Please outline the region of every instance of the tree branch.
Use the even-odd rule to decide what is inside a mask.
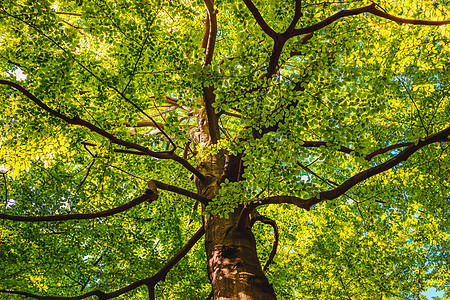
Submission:
[[[368,169],[353,176],[348,179],[340,185],[331,190],[318,193],[316,196],[308,199],[304,199],[293,196],[272,196],[251,204],[244,210],[246,210],[243,214],[249,215],[257,206],[268,204],[277,204],[286,203],[293,204],[301,208],[308,210],[314,205],[325,200],[332,200],[342,195],[351,188],[357,184],[369,178],[388,170],[402,162],[407,160],[410,156],[422,148],[430,144],[444,141],[448,141],[450,133],[450,127],[448,127],[443,130],[435,134],[429,136],[409,145],[408,147],[392,158],[381,164]]]
[[[205,41],[205,35],[201,45],[205,45],[205,53],[204,66],[210,65],[211,63],[214,52],[216,38],[217,32],[217,18],[216,16],[217,12],[214,8],[213,0],[204,0],[205,5],[208,13],[206,22],[205,27],[205,34],[207,30],[208,32],[206,39],[206,44]]]
[[[421,25],[442,26],[440,25],[450,24],[450,20],[438,21],[419,20],[411,19],[407,19],[396,17],[378,9],[376,3],[371,3],[373,4],[367,6],[355,9],[347,10],[343,10],[335,14],[316,24],[299,29],[293,30],[291,37],[305,34],[309,33],[314,32],[331,24],[337,20],[344,17],[357,15],[365,13],[370,13],[377,16],[393,21],[399,24],[399,25],[404,24]]]
[[[145,193],[145,194],[134,199],[125,204],[112,209],[107,210],[95,213],[77,214],[58,215],[42,216],[17,216],[4,214],[0,214],[0,219],[4,219],[16,221],[29,222],[57,221],[76,220],[94,219],[95,218],[105,217],[120,213],[140,204],[146,201],[151,202],[155,201],[158,197],[157,189],[165,190],[189,197],[206,205],[208,204],[209,200],[197,194],[190,191],[154,180],[150,180],[148,183],[148,188]]]
[[[174,186],[154,180],[150,180],[149,185],[152,181],[158,189],[164,190],[172,192],[189,197],[200,202],[205,205],[207,205],[209,201],[210,200],[197,194],[193,192]]]
[[[86,293],[82,295],[71,297],[43,296],[25,292],[10,290],[6,289],[0,290],[0,293],[8,294],[21,295],[31,298],[42,300],[81,300],[93,296],[97,296],[101,300],[116,298],[143,285],[148,285],[150,299],[154,299],[154,286],[160,281],[164,281],[167,274],[189,251],[205,233],[203,225],[183,247],[177,254],[173,257],[153,276],[135,282],[123,288],[117,290],[113,292],[107,293],[97,290]]]
[[[262,222],[264,224],[271,225],[273,229],[274,233],[274,239],[271,252],[268,259],[263,268],[263,271],[266,271],[270,264],[271,264],[275,262],[273,260],[276,254],[279,240],[279,232],[278,227],[275,221],[265,216],[261,215],[255,210],[254,211],[255,214],[252,217],[250,221],[250,228],[258,221]]]
[[[283,34],[284,35],[291,35],[295,28],[299,20],[303,15],[301,11],[301,0],[296,0],[295,3],[295,10],[294,17],[289,26]]]
[[[207,122],[209,133],[210,138],[212,143],[217,143],[220,135],[218,123],[218,117],[212,104],[215,102],[214,85],[206,86],[202,85],[203,91],[203,105],[206,111]],[[205,25],[206,26],[205,31],[209,30],[207,38],[205,53],[205,57],[204,61],[203,66],[208,66],[211,64],[215,46],[217,31],[217,18],[216,16],[217,12],[214,8],[213,0],[204,0],[204,2],[208,12],[207,21],[205,22],[209,22],[209,26]],[[204,40],[202,43],[204,44]]]
[[[150,36],[150,32],[148,32],[144,40],[139,53],[138,58],[137,58],[133,69],[132,74],[129,79],[127,83],[122,91],[122,93],[125,93],[126,90],[130,84],[133,79],[134,75],[135,76],[138,64],[142,56],[145,46],[147,43],[147,41]],[[154,19],[150,22],[153,23]],[[150,24],[149,26],[150,28],[152,24]]]
[[[245,4],[252,14],[258,24],[265,33],[275,40],[279,35],[279,34],[272,29],[264,20],[259,11],[251,0],[243,0]]]
[[[89,122],[77,117],[71,118],[52,109],[45,104],[23,87],[14,82],[4,80],[0,80],[0,84],[6,85],[14,88],[19,91],[29,99],[33,101],[37,105],[52,115],[70,124],[85,127],[92,131],[97,133],[111,141],[112,143],[123,146],[127,148],[134,149],[139,151],[146,155],[161,159],[171,159],[178,162],[202,180],[205,177],[199,171],[185,160],[171,152],[156,152],[152,151],[146,147],[130,142],[117,138],[112,134],[96,126]]]
[[[369,161],[374,157],[378,155],[383,154],[391,150],[397,149],[403,147],[409,146],[415,144],[411,142],[407,142],[405,143],[400,143],[392,145],[382,148],[373,151],[365,156],[365,160]],[[444,141],[443,139],[442,141]]]
[[[151,202],[155,201],[159,197],[155,190],[147,189],[144,194],[132,200],[127,203],[112,209],[107,210],[95,213],[75,214],[58,215],[42,216],[19,216],[3,214],[0,214],[0,219],[5,219],[14,221],[29,222],[39,222],[75,220],[82,220],[98,218],[105,217],[117,214],[125,211],[146,201]]]

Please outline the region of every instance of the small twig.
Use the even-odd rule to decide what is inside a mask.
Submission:
[[[401,84],[407,93],[409,98],[413,103],[415,108],[417,111],[418,116],[421,123],[428,137],[429,133],[428,130],[425,125],[423,120],[419,109],[413,97],[412,96],[410,91],[403,81],[398,77],[396,77],[397,79]]]
[[[109,166],[118,170],[135,178],[142,180],[142,181],[146,181],[146,180],[136,175],[130,173],[118,167],[113,165],[109,165]]]

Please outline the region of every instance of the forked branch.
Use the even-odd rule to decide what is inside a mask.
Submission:
[[[252,1],[253,0],[243,0],[245,4],[252,14],[258,24],[264,32],[272,38],[275,39],[280,35],[272,29],[265,21],[257,8]]]

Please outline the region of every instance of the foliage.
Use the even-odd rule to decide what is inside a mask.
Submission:
[[[450,236],[450,175],[449,24],[408,24],[386,16],[435,21],[447,19],[450,8],[445,1],[300,1],[255,0],[259,18],[249,1],[224,0],[213,3],[218,26],[215,43],[202,48],[211,1],[200,1],[120,0],[70,1],[0,0],[0,142],[1,188],[3,192],[0,246],[0,296],[13,297],[5,289],[50,296],[74,296],[96,290],[111,292],[155,274],[183,247],[202,224],[202,216],[217,215],[226,216],[240,205],[257,206],[260,213],[276,221],[280,231],[279,249],[266,274],[280,299],[418,299],[431,286],[450,294],[449,250]],[[204,246],[198,242],[155,288],[157,299],[206,299],[210,291]],[[195,200],[171,186],[189,191],[197,190],[191,175],[202,176],[199,165],[219,155],[242,156],[242,175],[236,180],[223,179],[219,193],[200,210],[191,213]],[[50,222],[26,222],[10,220],[5,216],[50,216],[93,213],[115,208],[149,193],[147,181],[159,181],[170,186],[157,185],[159,197],[108,217]],[[207,107],[209,90],[213,89],[212,112],[217,116],[220,135],[218,142],[203,143],[199,112]],[[258,222],[253,227],[261,262],[267,262],[273,240],[273,229]],[[116,299],[143,299],[149,292],[141,286]],[[365,13],[342,16],[328,23],[329,16],[367,6]],[[385,169],[359,181],[357,176],[390,162]],[[270,33],[289,32],[293,34],[281,44]],[[325,25],[305,35],[300,29],[317,24]],[[272,200],[281,195],[295,196],[294,202]],[[294,29],[290,27],[300,5],[302,13]],[[340,190],[352,178],[358,181]],[[35,99],[13,84],[27,90]]]

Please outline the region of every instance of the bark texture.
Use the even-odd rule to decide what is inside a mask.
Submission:
[[[275,293],[272,286],[268,281],[263,271],[257,254],[255,238],[251,230],[248,226],[242,229],[238,229],[237,224],[243,207],[239,207],[230,215],[228,219],[217,216],[212,216],[208,219],[204,218],[205,236],[205,245],[207,256],[207,268],[213,291],[213,299],[276,299]],[[197,181],[197,187],[200,195],[209,199],[213,198],[220,188],[220,179],[224,174],[225,160],[222,154],[210,157],[201,164],[199,168],[205,176],[205,180]]]
[[[256,242],[250,228],[238,229],[236,225],[239,219],[240,209],[237,209],[228,219],[211,216],[205,223],[206,236],[205,237],[205,245],[208,263],[208,273],[212,286],[214,299],[276,299],[275,293],[272,286],[268,281],[261,267],[256,250]]]

